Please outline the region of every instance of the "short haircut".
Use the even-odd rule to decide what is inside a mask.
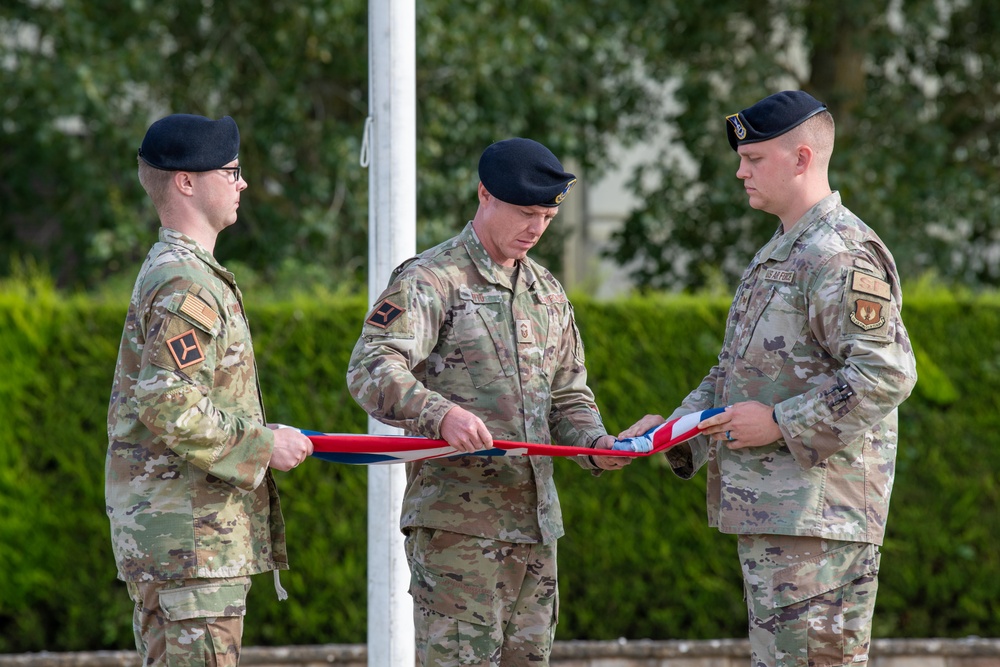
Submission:
[[[145,162],[142,158],[138,158],[138,176],[140,183],[150,198],[157,212],[162,216],[169,202],[169,193],[172,181],[176,172],[158,169]]]
[[[833,152],[835,137],[835,124],[832,114],[828,111],[824,110],[805,121],[800,125],[789,132],[787,142],[792,143],[803,143],[810,146],[819,160],[828,165]]]

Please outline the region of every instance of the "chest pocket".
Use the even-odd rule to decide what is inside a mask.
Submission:
[[[461,296],[463,303],[456,315],[454,323],[455,342],[475,387],[481,388],[501,378],[513,376],[517,371],[517,365],[509,338],[511,330],[509,305],[501,294],[485,294],[462,291]]]
[[[776,287],[771,286],[763,303],[763,307],[747,313],[748,325],[753,327],[752,333],[744,339],[740,353],[746,363],[755,368],[771,380],[776,380],[796,344],[801,340],[806,329],[807,319],[805,314],[787,301]]]

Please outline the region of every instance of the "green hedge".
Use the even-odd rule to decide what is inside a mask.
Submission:
[[[126,305],[122,302],[59,295],[44,285],[18,283],[0,288],[0,589],[0,652],[132,648],[131,607],[123,583],[116,581],[103,502],[107,402]],[[920,383],[902,411],[899,463],[875,622],[876,636],[912,637],[1000,636],[1000,568],[998,490],[1000,414],[1000,298],[927,293],[909,297],[903,312],[919,355]],[[596,478],[561,459],[556,470],[569,535],[560,541],[561,605],[560,639],[743,637],[746,624],[733,538],[708,528],[705,521],[704,473],[685,483],[653,460],[638,461],[621,473]],[[268,576],[255,579],[245,634],[246,645],[360,643],[366,638],[366,468],[314,461],[277,477],[288,525],[292,570],[281,578],[292,598],[278,604]],[[672,296],[601,303],[578,299],[576,305],[594,388],[610,431],[619,431],[647,412],[669,412],[714,363],[729,299]],[[249,306],[269,420],[328,431],[365,432],[366,418],[346,392],[343,377],[365,306],[362,298],[303,297],[279,303],[255,303],[251,293]]]

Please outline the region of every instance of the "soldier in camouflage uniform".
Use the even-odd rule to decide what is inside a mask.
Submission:
[[[612,445],[587,382],[583,346],[566,293],[551,273],[526,256],[548,226],[575,181],[546,147],[519,137],[488,146],[479,163],[478,212],[460,234],[398,267],[367,318],[349,364],[348,381],[352,394],[369,415],[412,434],[444,439],[462,453],[488,448],[495,439],[589,447]],[[420,665],[547,665],[558,616],[556,542],[564,530],[549,457],[473,457],[430,460],[409,464],[401,517],[414,597],[417,657]],[[580,456],[579,465],[596,471],[623,467],[629,458]]]
[[[902,296],[894,259],[877,234],[846,208],[828,183],[828,166],[834,143],[834,121],[824,105],[802,91],[786,91],[769,97],[726,119],[730,143],[741,157],[737,177],[743,180],[751,207],[779,216],[781,225],[744,272],[728,317],[723,346],[716,365],[671,417],[713,407],[732,406],[700,424],[704,434],[667,452],[667,460],[680,477],[689,478],[708,465],[708,522],[723,532],[737,534],[749,615],[752,665],[759,667],[863,665],[867,662],[880,556],[895,468],[898,405],[907,398],[916,380],[914,356],[901,317]],[[663,421],[659,415],[648,415],[620,436],[632,437]]]
[[[266,427],[250,334],[241,295],[232,275],[212,257],[218,232],[235,222],[241,191],[247,187],[238,164],[239,133],[234,120],[176,114],[157,121],[148,130],[139,153],[139,179],[157,209],[163,226],[136,279],[122,336],[108,416],[109,445],[106,463],[106,503],[118,573],[136,604],[133,621],[137,647],[146,665],[236,665],[239,661],[246,596],[252,574],[274,570],[276,586],[278,569],[287,569],[284,526],[270,467],[288,471],[312,452],[311,441],[295,429],[272,430]]]

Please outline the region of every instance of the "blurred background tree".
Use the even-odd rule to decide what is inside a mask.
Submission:
[[[699,288],[722,276],[730,285],[776,223],[770,216],[749,210],[734,174],[737,162],[725,139],[723,117],[778,89],[803,87],[830,105],[839,124],[832,179],[848,205],[882,234],[907,277],[932,271],[940,281],[988,287],[1000,284],[999,194],[993,184],[996,167],[1000,6],[990,0],[840,0],[769,0],[756,3],[625,0],[592,0],[571,10],[555,0],[417,0],[418,171],[418,248],[424,248],[454,233],[475,211],[476,162],[484,146],[498,138],[521,134],[542,140],[592,182],[611,168],[610,147],[642,143],[655,157],[638,166],[630,181],[640,203],[615,236],[610,256],[627,267],[640,288]],[[241,158],[249,182],[236,231],[221,236],[217,254],[224,263],[244,266],[269,284],[363,285],[366,259],[367,173],[358,162],[368,98],[367,2],[363,0],[281,0],[242,6],[206,0],[17,0],[0,6],[0,276],[10,275],[16,263],[35,260],[64,287],[91,288],[117,278],[129,283],[153,236],[157,218],[135,178],[135,151],[149,122],[174,111],[237,118],[243,138]],[[558,268],[559,230],[554,228],[540,252]]]
[[[640,44],[646,74],[655,81],[672,85],[673,104],[661,107],[648,126],[674,128],[677,140],[635,173],[631,186],[642,202],[615,236],[614,258],[630,266],[637,284],[658,289],[706,286],[721,266],[728,285],[738,278],[748,259],[777,228],[776,218],[748,209],[745,194],[734,178],[739,163],[728,143],[722,119],[778,89],[802,88],[828,104],[837,122],[837,143],[831,168],[831,185],[842,192],[845,204],[877,230],[894,254],[903,276],[933,275],[940,281],[978,286],[1000,285],[1000,189],[996,186],[1000,100],[996,77],[1000,48],[1000,4],[989,0],[892,0],[884,4],[858,0],[774,0],[749,4],[725,0],[711,3],[671,3],[654,8],[651,2],[630,19],[630,40]]]
[[[224,261],[234,257],[269,280],[364,281],[366,246],[368,173],[358,165],[368,94],[367,2],[360,0],[284,0],[243,6],[206,0],[37,1],[6,3],[0,11],[0,71],[3,75],[0,177],[0,276],[10,274],[13,263],[32,256],[50,269],[61,286],[90,287],[123,271],[130,280],[155,234],[156,216],[135,178],[136,149],[149,123],[170,112],[236,117],[242,133],[241,157],[249,187],[242,198],[238,230],[221,236],[216,254]],[[424,248],[456,232],[474,214],[477,158],[491,141],[518,134],[534,136],[587,169],[601,162],[609,140],[641,131],[642,91],[626,76],[636,57],[619,43],[620,33],[602,31],[602,19],[615,14],[609,2],[598,14],[562,13],[557,2],[482,3],[463,0],[418,2],[417,49],[419,105],[419,247]]]

